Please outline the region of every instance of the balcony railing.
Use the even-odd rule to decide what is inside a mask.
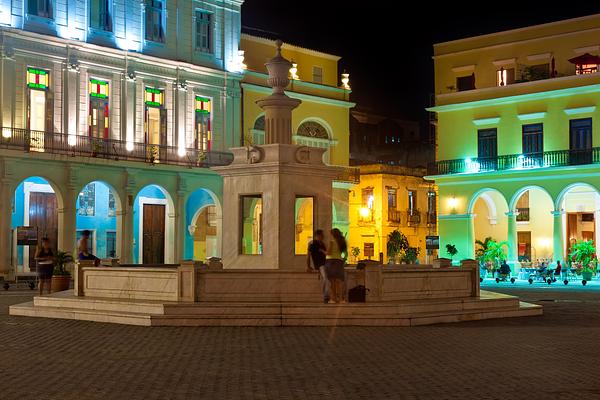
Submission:
[[[516,217],[516,221],[521,222],[525,222],[530,220],[530,208],[527,208],[519,207],[515,210],[517,210],[518,214]]]
[[[36,152],[108,159],[119,161],[138,161],[153,164],[161,164],[176,165],[188,167],[202,167],[221,166],[230,164],[233,159],[233,154],[227,152],[211,151],[205,152],[195,149],[180,149],[174,146],[170,146],[130,142],[120,140],[96,138],[88,136],[72,135],[15,128],[3,128],[0,137],[0,148],[23,151],[32,153]]]
[[[389,207],[388,210],[388,222],[398,223],[398,225],[401,221],[401,211],[394,208]]]
[[[408,226],[412,226],[419,225],[421,221],[421,215],[419,211],[417,210],[410,210],[410,209],[406,211],[407,217],[407,224]]]
[[[434,212],[428,212],[427,215],[427,224],[431,226],[436,225],[437,223],[437,214]]]
[[[464,173],[474,173],[496,171],[516,170],[549,167],[571,166],[575,165],[596,164],[600,163],[600,146],[595,148],[580,150],[567,150],[549,151],[541,153],[503,155],[492,158],[483,158],[444,160],[430,164],[428,170],[428,175],[444,175]]]

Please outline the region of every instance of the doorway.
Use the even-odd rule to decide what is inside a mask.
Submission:
[[[90,113],[89,117],[90,121],[89,130],[89,136],[93,138],[106,139],[108,138],[108,126],[109,128],[108,119],[109,114],[108,105],[108,101],[105,99],[101,99],[93,97],[90,100]]]
[[[147,147],[147,157],[152,162],[158,162],[162,158],[166,158],[166,154],[165,151],[167,143],[166,132],[166,110],[161,107],[146,106],[145,118],[146,122],[145,140]]]
[[[573,165],[588,164],[592,162],[592,122],[591,118],[586,118],[582,119],[570,120],[570,163]]]
[[[51,247],[55,254],[57,250],[58,230],[58,211],[56,195],[53,193],[29,192],[29,226],[37,227],[38,231],[38,239],[49,237]],[[36,270],[35,254],[36,250],[35,246],[29,246],[29,267],[32,272]]]
[[[165,210],[165,205],[157,204],[143,204],[143,241],[142,260],[143,264],[163,264],[165,260]]]

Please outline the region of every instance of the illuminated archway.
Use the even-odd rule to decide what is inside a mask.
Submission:
[[[508,204],[503,194],[494,189],[483,189],[475,194],[471,200],[469,206],[469,213],[473,215],[473,230],[475,243],[478,241],[484,242],[488,237],[496,241],[502,241],[507,240],[508,224],[506,213],[508,212]],[[477,244],[473,249],[477,249]]]
[[[556,199],[555,205],[556,209],[562,211],[562,223],[563,229],[562,236],[564,247],[565,255],[569,254],[572,244],[579,240],[593,240],[596,247],[596,253],[599,254],[600,232],[598,221],[600,217],[600,195],[597,188],[587,183],[574,183],[564,188]]]

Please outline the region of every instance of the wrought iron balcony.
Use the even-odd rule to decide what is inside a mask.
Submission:
[[[412,226],[419,225],[421,222],[421,215],[419,211],[417,210],[410,210],[410,209],[406,211],[407,217],[407,224],[408,226]]]
[[[550,151],[539,153],[503,155],[492,158],[473,158],[438,161],[429,165],[428,172],[429,175],[444,175],[464,173],[473,173],[497,171],[517,170],[552,167],[594,164],[600,164],[600,146],[595,148],[580,150],[564,150]]]
[[[191,168],[196,167],[202,167],[221,166],[230,164],[233,159],[232,154],[227,152],[211,151],[205,152],[195,149],[188,148],[179,150],[179,147],[132,142],[112,139],[105,139],[79,135],[72,135],[15,128],[3,128],[0,137],[0,148],[23,151],[33,153],[47,153],[74,156],[110,159],[116,161],[136,161],[157,164],[177,165]]]
[[[394,208],[388,208],[388,222],[390,222],[397,223],[397,224],[401,223],[401,211],[398,210]]]
[[[427,224],[431,226],[436,225],[437,223],[437,214],[434,212],[428,212],[427,215]]]

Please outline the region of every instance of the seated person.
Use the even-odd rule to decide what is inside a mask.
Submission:
[[[545,262],[542,262],[542,263],[538,269],[538,273],[543,274],[547,272],[547,266]]]
[[[560,262],[561,261],[557,261],[557,265],[554,271],[554,275],[556,276],[560,276],[562,271],[562,266]]]
[[[501,276],[505,276],[510,275],[511,271],[511,269],[509,265],[508,265],[506,261],[503,261],[499,269],[499,273]]]
[[[89,249],[89,244],[90,230],[84,230],[78,244],[78,260],[93,260],[95,266],[98,266],[101,260],[94,255],[93,255]]]

